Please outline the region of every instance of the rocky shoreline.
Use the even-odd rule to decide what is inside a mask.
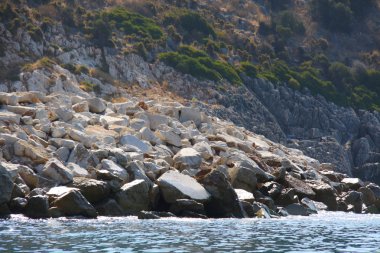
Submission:
[[[255,217],[266,218],[291,215],[308,215],[323,210],[363,213],[380,213],[380,187],[333,171],[331,164],[321,164],[316,160],[306,156],[299,150],[288,148],[218,118],[208,116],[196,108],[184,106],[176,102],[140,101],[134,98],[118,103],[107,102],[103,99],[60,92],[48,95],[38,92],[16,92],[12,93],[0,93],[0,125],[1,164],[0,169],[0,214],[4,219],[19,212],[30,218],[54,218],[66,216],[79,216],[84,217],[137,215],[141,219],[167,217],[224,218],[230,217],[243,218]]]

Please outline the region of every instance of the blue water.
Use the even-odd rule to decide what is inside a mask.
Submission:
[[[294,217],[267,220],[259,219],[221,219],[217,220],[183,219],[139,220],[133,217],[119,218],[111,218],[101,217],[96,220],[60,219],[32,220],[19,216],[13,216],[11,220],[0,221],[0,252],[163,252],[304,252],[380,252],[380,215],[360,215],[340,213],[324,213],[308,217]]]

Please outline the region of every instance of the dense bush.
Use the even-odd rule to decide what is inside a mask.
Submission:
[[[234,68],[230,65],[224,62],[216,60],[211,59],[204,51],[198,50],[190,46],[183,46],[179,48],[178,52],[172,52],[164,53],[160,54],[159,58],[168,65],[174,68],[183,73],[190,74],[198,78],[203,79],[207,79],[215,81],[219,81],[223,78],[234,84],[241,84],[242,82],[239,76]]]
[[[167,26],[174,25],[181,34],[188,40],[201,40],[206,37],[211,36],[215,38],[216,34],[212,26],[198,13],[186,10],[180,9],[181,10],[176,10],[168,13],[164,18],[163,23]]]

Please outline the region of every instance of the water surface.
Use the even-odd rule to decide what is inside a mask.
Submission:
[[[340,213],[324,213],[308,217],[300,217],[296,216],[272,220],[256,219],[211,219],[207,220],[195,219],[178,219],[170,218],[158,220],[139,220],[133,217],[115,218],[101,217],[95,220],[65,219],[32,220],[19,216],[14,216],[9,220],[0,221],[0,252],[163,252],[305,252],[356,252],[380,252],[380,215],[360,215]]]

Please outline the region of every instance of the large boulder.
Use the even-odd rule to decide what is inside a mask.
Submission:
[[[187,169],[198,169],[200,166],[202,162],[202,158],[199,152],[192,148],[183,148],[173,157],[174,163],[174,165],[177,169],[181,171]]]
[[[120,216],[124,215],[124,211],[116,201],[116,200],[113,199],[109,199],[105,201],[101,203],[100,203],[95,207],[99,215],[104,216]]]
[[[129,176],[127,171],[111,160],[105,159],[103,159],[101,163],[102,165],[102,169],[109,171],[109,172],[118,177],[122,180],[126,182],[129,180]]]
[[[291,204],[287,206],[286,205],[285,209],[289,215],[293,215],[308,216],[310,214],[307,209],[303,206],[299,204]]]
[[[189,176],[180,173],[175,171],[168,171],[161,176],[157,181],[159,187],[164,199],[168,203],[175,203],[177,199],[191,199],[195,200],[199,202],[203,202],[207,201],[210,197],[210,195],[203,186],[196,181],[196,180]]]
[[[239,202],[238,196],[225,176],[221,171],[213,170],[208,173],[198,177],[198,182],[200,182],[211,196],[210,200],[204,203],[207,216],[216,218],[231,217],[242,218],[244,217],[242,209]]]
[[[25,208],[25,214],[27,217],[34,218],[47,218],[50,216],[48,211],[49,207],[48,197],[46,196],[41,195],[37,195],[30,198],[29,199],[27,204]]]
[[[355,191],[359,189],[359,188],[364,186],[364,183],[358,178],[345,178],[340,182],[346,185],[349,189],[355,190]]]
[[[204,205],[193,200],[187,199],[178,199],[177,201],[170,206],[170,212],[178,216],[180,216],[184,217],[188,216],[192,217],[193,213],[205,215]]]
[[[101,113],[105,111],[106,109],[106,105],[104,101],[102,99],[98,98],[94,97],[96,98],[91,98],[87,99],[88,105],[90,112],[95,113]]]
[[[122,186],[121,190],[116,194],[115,198],[117,202],[122,208],[126,214],[136,214],[136,213],[144,210],[146,211],[150,209],[150,200],[149,195],[150,187],[148,183],[143,180],[135,180]]]
[[[74,179],[72,186],[73,184],[73,187],[78,188],[84,197],[92,204],[98,203],[102,201],[108,197],[110,193],[110,189],[109,185],[105,182],[93,179],[86,178],[82,177],[78,177]]]
[[[155,131],[155,135],[162,141],[166,143],[177,147],[181,147],[182,145],[181,139],[179,135],[174,132],[174,131],[170,129],[168,130],[157,130]]]
[[[121,137],[120,142],[121,145],[129,145],[135,147],[143,153],[147,153],[151,151],[151,146],[137,138],[136,136],[130,135],[125,135]]]
[[[83,144],[79,143],[80,144],[77,144],[71,152],[69,157],[67,161],[67,163],[74,163],[85,169],[88,167],[91,156],[90,152],[87,150]]]
[[[348,210],[356,213],[360,213],[362,212],[363,200],[363,194],[360,192],[354,191],[350,191],[343,197],[343,201],[348,205]]]
[[[18,141],[14,143],[14,154],[21,157],[28,157],[33,163],[38,164],[46,163],[51,156],[43,147],[38,146],[34,146],[24,140],[18,140]]]
[[[307,197],[312,199],[315,197],[315,193],[311,187],[305,182],[292,176],[288,175],[285,179],[285,183],[289,188],[293,188],[300,199]]]
[[[87,200],[81,193],[78,189],[70,189],[63,194],[58,197],[52,202],[52,206],[58,208],[64,215],[69,216],[78,216],[78,215],[90,218],[94,218],[97,217],[97,213],[95,209]]]
[[[311,186],[316,195],[314,199],[319,202],[321,202],[328,206],[328,210],[332,211],[336,211],[337,209],[337,202],[336,198],[337,198],[336,192],[334,188],[327,184],[322,182],[318,182],[311,184]]]
[[[73,180],[73,176],[72,172],[61,163],[58,159],[52,158],[46,163],[42,172],[42,176],[43,176],[56,182],[61,185],[64,185],[72,182]]]
[[[0,205],[6,203],[10,201],[14,184],[13,183],[12,177],[11,175],[4,166],[0,164]]]
[[[230,167],[228,171],[232,186],[235,188],[240,188],[250,192],[252,192],[256,190],[257,181],[256,174],[251,170],[245,167],[241,167],[235,166],[231,168]]]

